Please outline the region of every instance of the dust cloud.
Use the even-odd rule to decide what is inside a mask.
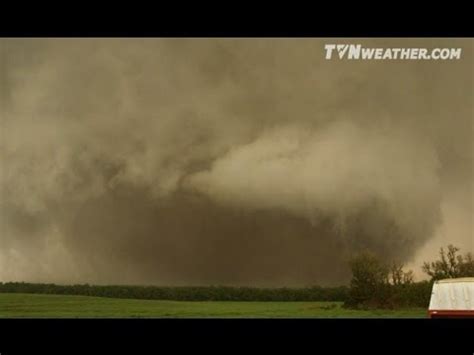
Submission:
[[[472,223],[473,211],[473,65],[472,39],[108,39],[0,39],[0,166],[1,170],[0,241],[0,281],[73,282],[172,285],[235,285],[268,286],[337,285],[348,281],[347,259],[358,250],[370,249],[387,259],[408,262],[416,271],[424,260],[435,258],[438,248],[453,242],[465,251],[474,251]],[[325,43],[353,43],[381,47],[462,47],[462,59],[442,61],[377,61],[325,60]]]

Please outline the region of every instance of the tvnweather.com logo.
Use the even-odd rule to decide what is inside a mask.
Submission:
[[[458,60],[461,58],[462,48],[436,48],[432,49],[424,48],[387,48],[365,47],[360,44],[325,44],[324,48],[326,53],[325,58],[328,60],[335,59],[344,60],[342,59],[357,60]]]

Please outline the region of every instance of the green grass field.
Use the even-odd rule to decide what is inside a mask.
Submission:
[[[339,318],[351,317],[362,318],[374,317],[395,318],[405,317],[412,318],[421,318],[426,317],[426,310],[421,308],[397,310],[374,310],[368,311],[343,309],[341,302],[200,302],[122,299],[81,296],[74,296],[31,294],[6,294],[0,294],[0,317],[9,317],[54,318],[65,317],[69,318],[84,317],[118,318],[139,317],[145,318],[170,317],[261,317],[269,318],[278,317],[300,317]]]

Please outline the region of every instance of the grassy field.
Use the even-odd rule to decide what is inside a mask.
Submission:
[[[0,317],[23,317],[40,318],[47,317],[54,318],[65,317],[69,318],[84,317],[118,318],[131,317],[155,318],[160,317],[263,317],[267,318],[280,317],[314,317],[323,318],[372,317],[397,318],[401,317],[418,318],[426,317],[426,309],[380,310],[363,311],[359,310],[349,310],[342,308],[342,303],[338,302],[194,302],[102,298],[98,297],[27,294],[0,294]]]

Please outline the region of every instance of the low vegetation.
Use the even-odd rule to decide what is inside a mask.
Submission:
[[[12,294],[2,293],[0,297],[0,317],[17,318],[21,317],[36,318],[44,317],[49,318],[74,318],[89,317],[111,318],[151,318],[164,317],[177,318],[181,317],[190,318],[196,317],[243,318],[254,317],[273,318],[285,317],[338,318],[379,318],[383,317],[396,318],[421,318],[426,317],[426,309],[417,308],[394,310],[359,310],[342,308],[342,302],[245,302],[225,301],[203,302],[123,299],[84,296],[25,294]]]

